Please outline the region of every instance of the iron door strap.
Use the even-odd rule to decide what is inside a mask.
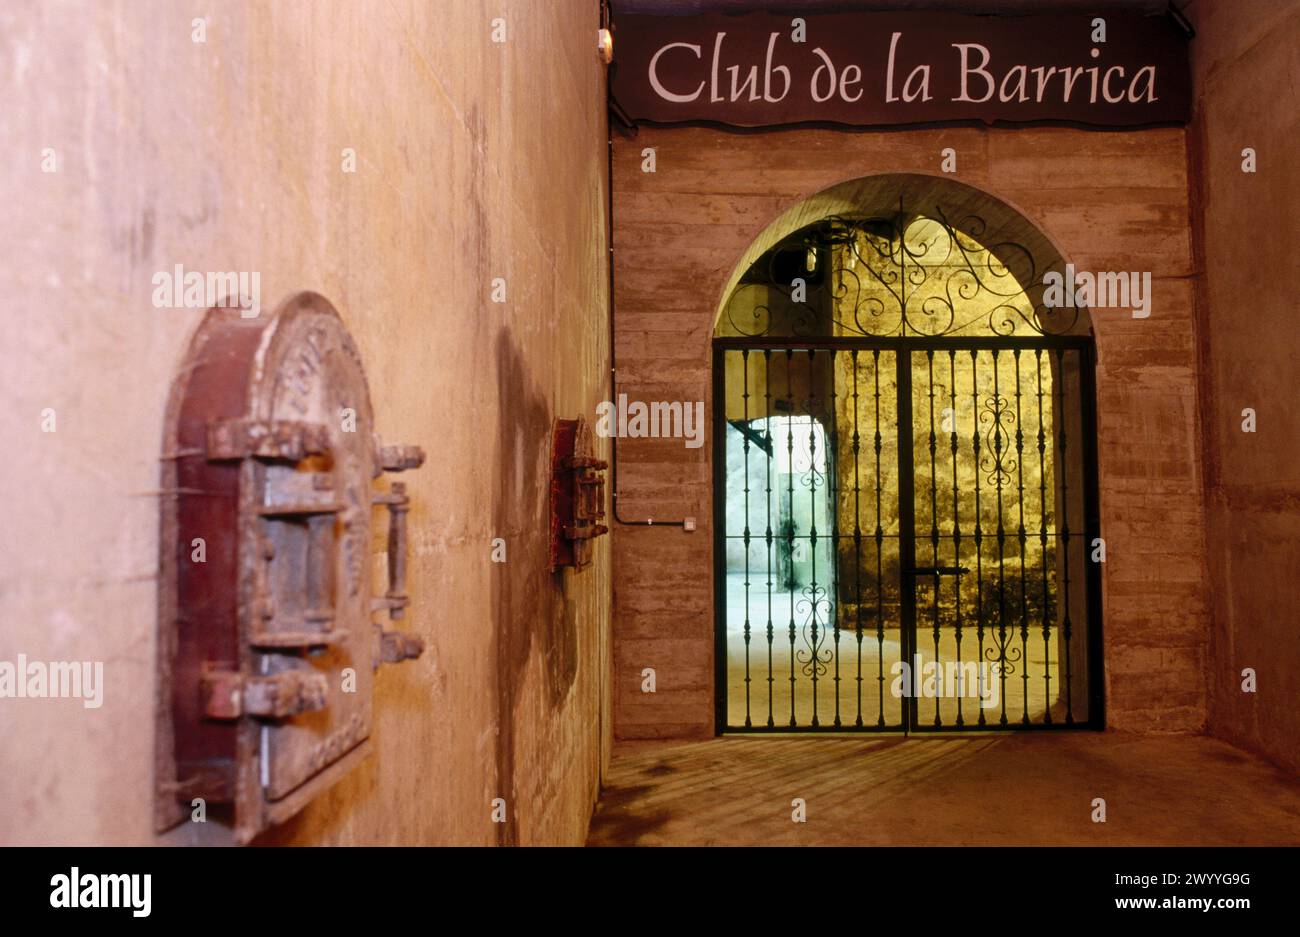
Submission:
[[[924,566],[920,567],[912,567],[904,570],[904,573],[914,576],[933,575],[937,576],[944,575],[964,575],[970,572],[969,567],[959,566]]]

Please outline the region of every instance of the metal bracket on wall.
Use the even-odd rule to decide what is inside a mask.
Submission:
[[[605,486],[603,473],[608,467],[607,462],[593,456],[590,430],[582,419],[572,420],[557,420],[553,434],[551,493],[550,556],[552,570],[566,566],[582,569],[591,563],[591,540],[608,532],[608,527],[598,522],[605,518],[604,498]]]

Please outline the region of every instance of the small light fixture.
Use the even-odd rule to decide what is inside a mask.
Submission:
[[[613,39],[612,32],[607,28],[602,28],[598,30],[598,40],[597,47],[603,63],[607,65],[612,62],[613,54]]]

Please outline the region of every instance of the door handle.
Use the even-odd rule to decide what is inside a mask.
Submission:
[[[969,567],[959,566],[924,566],[905,569],[904,573],[914,576],[931,575],[939,576],[942,575],[963,575],[970,572]]]

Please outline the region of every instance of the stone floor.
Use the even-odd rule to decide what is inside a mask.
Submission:
[[[1233,747],[1210,738],[1079,732],[953,738],[729,737],[700,741],[619,743],[591,825],[590,845],[1002,844],[1300,844],[1300,779]],[[792,799],[806,801],[806,823],[792,823]],[[1092,822],[1093,798],[1105,799],[1106,823]]]

